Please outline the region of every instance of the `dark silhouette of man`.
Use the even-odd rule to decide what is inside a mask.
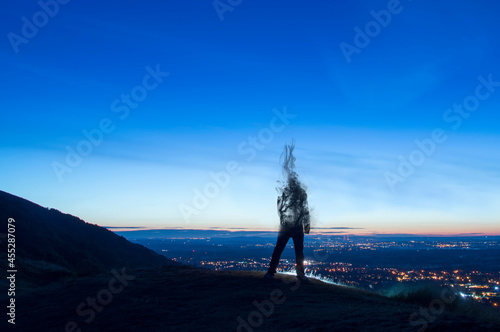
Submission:
[[[310,230],[310,218],[306,192],[298,178],[298,176],[294,169],[295,156],[293,156],[294,142],[290,145],[285,145],[280,161],[283,159],[283,173],[286,177],[286,180],[281,187],[277,188],[279,195],[277,201],[278,214],[280,218],[280,228],[276,245],[273,252],[269,268],[264,278],[272,279],[275,273],[282,253],[289,239],[293,238],[296,260],[296,272],[299,279],[307,283],[312,282],[305,276],[304,269],[304,256],[303,252],[304,240],[304,231],[307,235]]]

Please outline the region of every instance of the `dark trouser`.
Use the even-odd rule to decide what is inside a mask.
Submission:
[[[304,239],[304,235],[302,225],[301,227],[287,228],[282,227],[279,232],[276,245],[273,252],[268,272],[272,274],[276,273],[276,269],[278,265],[281,255],[290,237],[292,237],[293,240],[296,258],[296,271],[298,276],[304,276],[304,256],[303,251]]]

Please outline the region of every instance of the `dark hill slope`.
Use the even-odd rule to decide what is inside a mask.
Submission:
[[[48,209],[16,196],[0,191],[0,219],[3,228],[0,233],[4,233],[8,230],[6,225],[8,218],[13,218],[15,222],[16,250],[16,264],[19,271],[19,283],[23,286],[41,285],[58,280],[60,277],[74,275],[79,276],[107,272],[114,268],[116,269],[124,267],[131,268],[166,265],[172,263],[168,259],[140,245],[132,243],[110,231],[99,226],[87,223],[77,217],[52,209]],[[1,240],[2,251],[6,248],[5,233]],[[3,255],[0,259],[3,267],[7,255]]]
[[[263,272],[217,272],[177,266],[169,266],[159,269],[126,270],[128,284],[110,298],[104,295],[114,277],[111,273],[96,276],[92,276],[49,286],[18,298],[18,316],[16,326],[21,331],[64,331],[65,325],[73,321],[83,331],[236,331],[240,323],[238,317],[249,324],[249,328],[240,327],[241,331],[417,331],[422,325],[412,326],[409,321],[412,314],[429,308],[392,299],[356,289],[326,284],[315,280],[311,285],[298,284],[293,276],[280,276],[280,282],[274,283],[263,280]],[[446,307],[443,313],[434,316],[434,320],[428,324],[426,331],[500,331],[500,325],[490,320],[482,320],[474,316],[458,313],[455,309]],[[100,296],[102,302],[97,301],[95,310],[86,302]],[[263,304],[262,309],[266,314],[260,313],[257,307]],[[273,309],[269,304],[274,297]],[[80,306],[80,315],[76,310]]]
[[[433,299],[427,298],[418,305],[351,288],[337,286],[315,281],[310,285],[298,284],[295,277],[281,275],[276,283],[263,280],[263,272],[218,272],[171,265],[169,260],[139,245],[130,242],[105,229],[52,209],[48,209],[4,192],[0,192],[0,217],[4,226],[8,218],[14,218],[16,227],[16,262],[18,271],[16,282],[16,331],[26,331],[246,331],[416,331],[424,327],[429,331],[500,331],[497,316],[480,315],[472,310],[467,312],[452,304],[444,306],[438,314],[432,314]],[[7,291],[1,291],[0,303],[7,304]],[[4,317],[0,324],[0,331],[10,326]],[[5,267],[5,252],[3,248],[0,264]],[[421,321],[411,325],[411,315],[418,315],[412,319]],[[6,247],[5,238],[2,238],[2,248]],[[0,283],[1,288],[6,290],[7,286]]]

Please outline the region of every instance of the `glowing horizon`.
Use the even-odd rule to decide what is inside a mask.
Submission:
[[[310,235],[318,235],[337,236],[341,237],[346,236],[364,236],[368,237],[373,236],[410,236],[451,237],[472,237],[479,236],[477,237],[490,236],[500,236],[500,231],[497,233],[425,233],[409,233],[389,232],[385,233],[365,232],[338,232],[318,231],[318,228],[312,228]],[[260,228],[225,228],[221,227],[201,228],[168,227],[161,228],[155,227],[138,227],[102,226],[114,232],[152,231],[155,230],[186,230],[217,231],[240,232],[261,232],[265,233],[267,232],[274,233],[279,232],[277,228],[273,229],[269,228],[268,229]]]

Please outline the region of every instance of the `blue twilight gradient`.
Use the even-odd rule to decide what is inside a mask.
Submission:
[[[0,189],[81,217],[90,222],[112,226],[199,227],[218,226],[225,227],[274,228],[277,223],[274,188],[280,175],[278,160],[283,144],[295,137],[298,172],[308,186],[317,226],[325,227],[341,226],[362,228],[361,232],[466,233],[500,233],[500,151],[500,86],[455,130],[442,118],[446,111],[475,92],[479,75],[500,82],[499,3],[488,1],[467,2],[418,0],[402,2],[386,27],[347,62],[339,45],[343,42],[354,45],[355,27],[363,29],[373,18],[370,12],[386,9],[390,1],[245,1],[225,13],[221,21],[211,1],[72,1],[60,7],[53,18],[15,52],[7,35],[11,32],[21,36],[24,16],[29,20],[42,8],[36,1],[11,2],[4,8],[0,23],[3,34],[2,61],[2,118],[0,136]],[[429,138],[434,127],[444,129],[448,138],[413,174],[391,192],[384,177],[387,171],[397,173],[400,155],[407,158],[416,147],[414,140]],[[222,172],[230,159],[238,162],[242,171],[188,223],[178,209],[183,204],[192,205],[193,189],[202,190],[211,180],[209,172]],[[52,163],[65,163],[67,145],[74,149],[85,137],[81,131],[96,129],[103,118],[109,118],[114,128],[81,164],[58,180]],[[113,112],[112,103],[141,83],[149,66],[170,74],[121,121],[119,112]],[[241,154],[237,147],[269,126],[274,109],[284,110],[297,116],[248,162],[249,154]]]

